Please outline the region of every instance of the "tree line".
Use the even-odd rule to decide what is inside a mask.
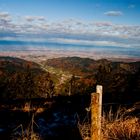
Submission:
[[[54,86],[54,82],[53,82],[49,73],[34,73],[30,70],[28,70],[24,72],[18,72],[14,73],[11,75],[6,74],[1,76],[0,81],[0,98],[11,99],[23,98],[27,99],[34,98],[51,98],[54,94],[55,93]]]

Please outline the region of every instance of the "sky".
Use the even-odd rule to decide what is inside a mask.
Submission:
[[[54,46],[55,49],[60,47],[64,49],[68,46],[71,46],[70,49],[79,48],[84,46],[84,50],[91,50],[92,47],[94,51],[99,49],[102,51],[114,50],[121,53],[122,56],[124,51],[124,55],[140,57],[140,1],[138,0],[0,0],[0,50],[4,50],[4,46],[8,46],[8,49],[14,45],[20,46],[31,46],[37,49],[37,46],[50,47],[50,48]]]

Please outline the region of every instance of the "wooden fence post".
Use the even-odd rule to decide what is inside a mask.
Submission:
[[[97,85],[96,88],[96,93],[92,93],[91,96],[91,140],[101,140],[101,120],[102,104],[102,97],[103,87],[101,85]]]

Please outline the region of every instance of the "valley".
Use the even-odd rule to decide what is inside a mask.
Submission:
[[[91,93],[95,92],[95,88],[97,84],[103,85],[103,111],[108,112],[111,107],[114,114],[119,107],[126,108],[126,112],[128,116],[132,116],[139,117],[140,85],[140,61],[132,62],[118,62],[105,59],[94,60],[90,58],[72,57],[63,57],[46,59],[46,58],[35,60],[38,58],[32,59],[26,58],[8,57],[2,56],[0,59],[0,112],[0,138],[10,140],[26,137],[29,139],[30,137],[47,139],[52,140],[60,139],[77,140],[82,140],[77,124],[80,122],[82,124],[87,116],[87,109],[90,105],[90,97]],[[133,107],[133,110],[128,108]]]

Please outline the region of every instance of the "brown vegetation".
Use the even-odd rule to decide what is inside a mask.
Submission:
[[[133,111],[135,109],[133,108],[125,110],[123,109],[119,109],[116,114],[112,114],[114,113],[111,111],[103,116],[102,125],[102,140],[139,140],[140,138],[140,118],[139,118],[135,116],[125,115],[129,112]]]
[[[54,84],[52,80],[51,79],[51,75],[48,73],[42,70],[38,64],[20,59],[16,58],[4,57],[0,58],[0,73],[2,73],[0,79],[0,92],[1,90],[0,97],[2,99],[17,99],[22,98],[26,99],[43,97],[48,98],[52,97],[54,93]]]
[[[105,112],[103,113],[102,122],[101,140],[140,140],[140,118],[137,116],[133,116],[129,115],[136,109],[134,108],[127,109],[125,108],[119,108],[115,114],[112,110],[111,108],[110,111],[105,113]],[[83,122],[82,124],[78,123],[78,127],[83,140],[90,140],[90,129],[91,127],[90,122]]]
[[[132,62],[128,63],[124,62],[114,62],[104,59],[99,60],[95,60],[87,58],[71,57],[61,57],[63,58],[58,58],[50,59],[41,63],[45,66],[47,65],[56,68],[60,69],[64,71],[68,71],[70,73],[75,76],[75,86],[72,87],[75,92],[74,91],[75,94],[80,93],[85,94],[89,93],[94,92],[94,88],[97,84],[102,85],[103,85],[104,89],[104,93],[103,97],[105,102],[127,102],[131,100],[132,102],[139,101],[140,99],[140,93],[139,95],[140,89],[140,62]],[[62,92],[68,91],[70,86],[71,80],[69,80],[62,88]]]
[[[17,127],[14,131],[13,135],[12,136],[12,140],[40,140],[41,139],[39,135],[39,134],[34,132],[34,125],[36,125],[37,127],[37,125],[34,120],[34,115],[33,115],[30,123],[27,128],[24,129],[22,124]],[[19,130],[20,129],[22,130]]]

